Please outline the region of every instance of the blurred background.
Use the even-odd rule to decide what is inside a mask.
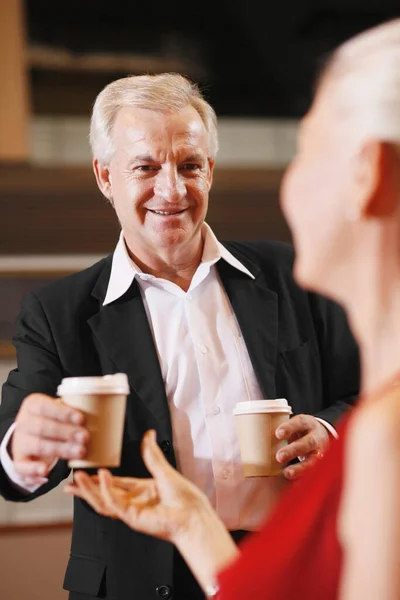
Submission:
[[[0,53],[2,66],[0,108],[0,384],[15,365],[15,356],[11,340],[22,294],[46,282],[85,267],[113,251],[119,231],[114,213],[97,189],[92,171],[88,137],[90,111],[96,96],[107,83],[124,75],[176,71],[198,82],[219,116],[220,146],[207,221],[221,239],[242,239],[268,237],[290,242],[290,234],[278,207],[279,187],[283,171],[295,153],[297,124],[310,105],[315,77],[332,49],[349,36],[400,14],[399,0],[203,0],[199,3],[154,0],[150,2],[90,0],[59,2],[47,0],[0,0]],[[30,504],[10,504],[0,499],[0,598],[6,600],[67,600],[61,586],[69,550],[72,510],[71,502],[59,489]]]

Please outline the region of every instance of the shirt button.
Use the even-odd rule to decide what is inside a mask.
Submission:
[[[226,469],[223,469],[221,473],[221,477],[224,479],[228,479],[228,478],[230,474],[230,472],[228,468],[224,468]]]
[[[170,441],[166,440],[163,440],[161,444],[161,448],[163,452],[165,455],[169,455],[171,450],[171,445]]]
[[[162,585],[156,588],[157,595],[163,598],[167,599],[171,597],[172,593],[172,590],[170,586],[166,585]]]
[[[186,294],[186,299],[189,301],[193,300],[192,299],[192,295],[190,294]]]
[[[221,410],[219,406],[214,406],[212,409],[212,413],[213,415],[217,415],[221,413]]]
[[[202,354],[206,354],[208,351],[207,347],[202,345],[201,347],[200,345],[200,349],[202,353]]]

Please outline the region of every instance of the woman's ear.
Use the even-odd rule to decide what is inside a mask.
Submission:
[[[400,179],[399,174],[400,158],[398,152],[393,144],[375,140],[371,140],[365,144],[359,156],[359,163],[357,167],[357,179],[359,188],[360,216],[367,218],[383,218],[391,216],[397,211],[399,198],[399,187]]]

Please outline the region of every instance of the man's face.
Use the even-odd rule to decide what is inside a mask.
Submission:
[[[200,243],[202,226],[207,212],[209,192],[212,180],[213,162],[208,156],[208,138],[206,129],[197,111],[189,105],[181,111],[169,114],[131,107],[123,107],[117,115],[113,130],[114,154],[107,168],[95,163],[95,169],[100,188],[107,181],[107,194],[114,206],[129,248],[141,259],[141,253],[156,253],[160,250],[183,248],[192,243]]]

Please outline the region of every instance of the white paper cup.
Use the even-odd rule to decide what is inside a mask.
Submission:
[[[73,468],[106,467],[115,467],[120,465],[127,396],[129,392],[129,385],[127,376],[122,373],[96,377],[78,377],[64,378],[56,391],[65,404],[78,409],[85,414],[85,427],[90,431],[90,438],[87,454],[84,459],[73,459],[68,462],[69,466]]]
[[[277,462],[276,455],[279,449],[287,445],[287,440],[278,440],[275,435],[277,427],[288,420],[292,411],[286,399],[276,399],[272,400],[256,400],[237,403],[234,412],[238,433],[244,477],[275,476],[281,473],[283,465]]]

